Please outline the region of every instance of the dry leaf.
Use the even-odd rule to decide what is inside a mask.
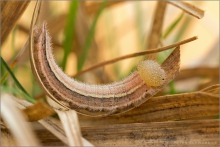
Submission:
[[[83,136],[97,146],[176,146],[184,146],[182,147],[189,146],[219,146],[219,120],[214,119],[210,120],[198,120],[166,122],[154,123],[145,123],[123,124],[94,127],[82,127],[82,132]]]
[[[98,125],[116,124],[123,123],[133,123],[154,122],[163,121],[178,120],[208,116],[213,116],[219,114],[219,98],[215,91],[219,90],[219,84],[209,88],[205,90],[196,92],[180,94],[160,96],[149,99],[148,101],[136,108],[130,111],[123,114],[112,116],[107,117],[100,119],[83,116],[79,116],[81,126]]]
[[[64,146],[68,146],[65,144],[59,139],[49,131],[47,129],[43,128],[44,129],[38,129],[35,131],[37,136],[41,142],[42,144],[42,146],[52,146],[50,147],[55,146],[61,146],[59,147]]]
[[[45,103],[40,101],[35,104],[31,106],[30,106],[23,110],[23,111],[26,115],[29,121],[36,121],[42,119],[51,115],[55,113],[53,109]]]
[[[213,94],[219,94],[220,85],[218,84],[214,85],[208,87],[201,90],[199,91],[204,92],[205,92]]]

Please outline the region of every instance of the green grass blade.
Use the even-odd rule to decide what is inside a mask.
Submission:
[[[163,36],[163,39],[165,39],[169,36],[168,35],[172,34],[171,33],[180,21],[183,17],[184,16],[184,12],[182,12],[180,16],[167,28]]]
[[[4,85],[6,83],[6,79],[8,75],[8,73],[5,73],[1,78],[1,85]]]
[[[186,30],[191,23],[192,22],[192,18],[191,17],[187,17],[184,22],[181,26],[180,28],[181,28],[179,32],[176,36],[174,42],[175,42],[179,41],[184,34],[185,34]]]
[[[70,2],[69,12],[68,15],[67,20],[67,24],[65,30],[65,37],[63,45],[64,47],[64,55],[62,63],[61,67],[62,65],[63,70],[65,70],[68,56],[71,50],[72,44],[74,37],[75,28],[77,12],[78,10],[79,1],[78,0],[74,0]]]
[[[12,43],[11,41],[12,45],[13,56],[12,59],[16,58],[15,57],[16,47],[15,48],[16,35],[17,31],[17,27],[16,25],[12,32]],[[8,72],[5,72],[4,70],[4,66],[2,65],[2,61],[1,64],[1,83],[0,81],[1,85],[5,84],[3,85],[7,85],[6,81],[7,75],[8,77]]]
[[[8,74],[5,70],[3,63],[1,61],[0,67],[1,65],[1,71],[0,75],[1,77],[1,85],[6,85],[7,83],[6,84],[6,79]]]
[[[16,86],[24,93],[31,98],[29,94],[27,92],[19,82],[9,67],[2,57],[1,58],[1,62],[5,68],[11,76],[14,81]],[[31,102],[33,102],[34,99],[33,98]]]
[[[106,5],[106,1],[107,0],[103,1],[101,6],[96,15],[93,21],[87,37],[83,48],[82,53],[79,58],[78,61],[77,67],[77,71],[83,70],[82,69],[83,67],[88,54],[88,52],[92,43],[94,37],[96,25],[99,17],[104,9],[105,3]]]

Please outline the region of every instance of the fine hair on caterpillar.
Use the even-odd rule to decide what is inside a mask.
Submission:
[[[157,62],[153,60],[145,60],[141,62],[140,62],[137,67],[138,72],[141,78],[145,81],[147,85],[152,86],[160,86],[164,83],[166,76],[165,72]]]

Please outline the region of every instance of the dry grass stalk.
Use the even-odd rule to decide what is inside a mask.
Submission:
[[[82,146],[81,133],[79,124],[78,119],[78,117],[76,111],[72,110],[64,110],[60,105],[55,102],[50,98],[48,97],[47,99],[48,103],[52,106],[59,116],[60,119],[64,128],[68,141],[68,145],[71,146]]]
[[[190,145],[197,146],[219,146],[219,120],[212,119],[210,120],[201,120],[179,121],[146,123],[123,124],[102,126],[96,127],[82,127],[82,133],[85,138],[91,141],[94,145],[99,146],[131,146],[129,145],[138,146],[186,146]]]
[[[181,70],[180,74],[177,76],[176,80],[182,80],[193,77],[219,77],[219,67],[197,67],[193,68],[185,69]]]
[[[199,91],[204,92],[215,94],[219,94],[220,86],[219,84],[215,84],[215,85],[210,86]]]
[[[166,6],[167,6],[167,2],[165,1],[158,1],[157,4],[157,6],[155,11],[154,18],[150,34],[147,41],[148,45],[147,49],[157,48],[160,41],[162,28],[163,26],[163,22],[165,14]],[[156,58],[156,54],[152,54],[151,57],[155,59]]]
[[[39,120],[40,125],[41,124],[49,131],[63,142],[66,144],[68,144],[67,138],[64,131],[62,124],[60,123],[61,122],[51,117],[47,117],[49,118],[45,118],[41,120]],[[84,138],[82,136],[81,138],[83,146],[95,146],[92,144]]]
[[[57,114],[58,114],[61,121],[63,125],[64,129],[66,133],[67,138],[69,143],[67,144],[70,146],[82,146],[81,134],[80,125],[79,127],[78,117],[76,111],[72,110],[68,111],[64,111],[56,110]]]
[[[13,69],[18,63],[22,58],[24,60],[25,55],[27,55],[27,51],[29,43],[29,37],[26,42],[22,48],[16,56],[14,60],[12,62],[11,60],[10,68]],[[29,56],[26,56],[26,60],[27,58]]]
[[[169,0],[168,2],[173,5],[181,9],[187,13],[195,17],[200,19],[203,18],[205,12],[203,12],[205,11],[192,5],[188,3],[181,1],[177,1]]]
[[[48,118],[44,118],[40,120],[37,121],[41,124],[49,131],[63,142],[63,143],[68,144],[68,141],[63,128],[61,122],[51,117],[46,117]],[[33,104],[25,100],[19,99],[15,97],[11,96],[12,100],[16,102],[17,105],[16,106],[21,109],[24,109],[33,105]],[[83,138],[81,138],[83,146],[93,146],[92,144]]]
[[[196,7],[195,6],[190,4],[186,2],[178,1],[168,0],[168,4],[169,3],[183,10],[187,13],[188,13],[193,16],[200,19],[204,16],[204,10],[201,9]],[[91,2],[90,4],[86,5],[86,9],[88,14],[92,14],[96,13],[99,8],[100,8],[101,2]],[[111,1],[107,3],[106,7],[107,7],[118,4],[122,2],[127,2],[125,1]]]
[[[10,133],[8,129],[1,124],[1,139],[0,146],[16,146],[16,142],[15,142],[13,137],[11,133]]]
[[[17,145],[24,146],[38,146],[40,145],[35,135],[32,130],[30,125],[26,122],[26,120],[22,114],[16,107],[14,103],[11,99],[10,95],[6,94],[2,94],[1,97],[1,114],[3,119],[7,125],[9,127],[15,138]]]
[[[96,13],[100,8],[101,4],[101,2],[97,1],[92,1],[94,2],[89,2],[91,3],[84,5],[86,6],[86,10],[87,14],[91,15]],[[105,6],[107,8],[108,8],[117,4],[121,3],[122,2],[127,2],[124,0],[119,0],[115,1],[108,1]]]
[[[189,38],[185,40],[175,43],[174,44],[159,48],[153,49],[152,49],[145,51],[140,52],[127,55],[118,57],[119,58],[115,58],[104,62],[101,62],[91,67],[81,71],[71,77],[76,77],[84,73],[89,71],[106,65],[111,64],[118,61],[134,57],[140,56],[142,55],[155,53],[163,51],[170,49],[174,47],[176,47],[189,42],[196,40],[198,38],[195,36],[190,38]]]
[[[0,2],[1,12],[1,43],[2,45],[11,31],[15,24],[21,16],[26,9],[28,5],[30,2],[30,0],[25,0],[27,1],[2,1]]]
[[[219,77],[215,78],[209,79],[206,80],[208,81],[199,83],[198,88],[198,89],[202,89],[207,87],[211,85],[215,85],[219,83]]]

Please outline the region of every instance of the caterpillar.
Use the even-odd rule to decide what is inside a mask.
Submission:
[[[72,109],[82,114],[92,116],[101,117],[124,112],[134,108],[138,106],[144,102],[157,93],[162,85],[167,83],[171,81],[175,76],[178,72],[179,66],[179,48],[178,46],[169,57],[163,62],[162,67],[155,61],[151,60],[146,60],[141,62],[137,67],[138,71],[136,71],[122,81],[117,82],[105,85],[92,85],[83,83],[69,77],[60,69],[56,63],[52,53],[51,39],[48,32],[46,28],[46,23],[43,23],[42,27],[39,28],[37,27],[34,28],[32,34],[34,38],[31,42],[30,51],[30,59],[32,68],[35,76],[39,83],[45,91],[49,97],[59,104],[62,108],[64,110]],[[175,72],[171,72],[166,70],[166,75],[163,69],[167,66],[172,66]]]

